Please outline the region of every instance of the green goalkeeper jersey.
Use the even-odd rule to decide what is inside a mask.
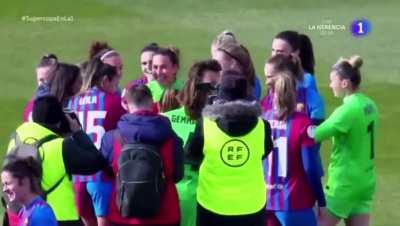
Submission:
[[[342,105],[335,110],[326,121],[316,128],[315,133],[315,139],[319,142],[330,137],[333,138],[331,158],[328,170],[329,177],[326,188],[326,195],[347,198],[362,198],[362,196],[372,196],[375,190],[375,170],[374,166],[375,146],[375,139],[379,118],[377,106],[370,98],[360,93],[355,93],[345,97]]]

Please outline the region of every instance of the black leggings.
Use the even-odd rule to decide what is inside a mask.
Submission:
[[[212,212],[208,210],[203,207],[197,202],[197,214],[196,225],[199,226],[265,226],[265,208],[263,208],[259,211],[253,214],[241,215],[230,216],[220,215]]]
[[[80,221],[82,220],[73,220],[71,221],[58,221],[58,226],[84,226],[84,224]]]

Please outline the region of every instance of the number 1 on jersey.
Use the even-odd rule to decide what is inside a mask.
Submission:
[[[367,132],[370,133],[370,146],[371,144],[370,149],[371,147],[370,159],[374,159],[374,122],[372,122],[374,121],[370,122],[367,128]]]

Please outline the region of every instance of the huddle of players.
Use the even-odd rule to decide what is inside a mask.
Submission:
[[[50,95],[55,96],[60,105],[75,112],[82,128],[110,165],[116,157],[114,130],[118,130],[126,140],[165,144],[163,160],[168,181],[168,187],[160,213],[150,219],[127,219],[120,216],[115,205],[115,187],[112,176],[104,169],[95,174],[76,175],[72,177],[75,195],[76,214],[61,220],[58,211],[50,204],[60,225],[67,222],[71,225],[79,224],[78,215],[85,225],[285,225],[336,225],[340,219],[345,219],[347,225],[368,225],[375,185],[374,154],[374,135],[378,122],[378,111],[373,101],[358,91],[361,81],[360,68],[363,62],[359,56],[354,56],[349,59],[341,59],[333,65],[330,75],[330,86],[335,96],[343,98],[343,103],[326,120],[323,100],[318,91],[314,74],[314,56],[311,42],[307,36],[293,31],[283,31],[276,35],[272,43],[272,54],[266,61],[264,71],[268,95],[261,99],[261,84],[255,72],[249,51],[236,38],[232,32],[224,31],[214,40],[211,47],[212,60],[205,60],[193,64],[184,83],[177,78],[179,67],[179,51],[175,48],[163,48],[154,43],[147,46],[141,51],[140,62],[143,74],[140,78],[129,82],[121,92],[118,85],[122,75],[123,62],[119,53],[105,43],[97,42],[91,46],[89,60],[78,66],[58,62],[57,56],[51,55],[43,57],[37,69],[38,91],[28,104],[24,112],[24,121],[39,119],[32,106],[38,106]],[[330,137],[334,140],[328,172],[329,176],[324,192],[321,182],[323,174],[318,143]],[[8,191],[3,174],[13,174],[12,167],[4,166],[2,177],[6,195],[16,193]],[[39,193],[37,189],[31,189],[35,198]],[[26,213],[31,200],[24,204]],[[56,131],[60,135],[69,131]],[[185,164],[182,157],[185,153]]]

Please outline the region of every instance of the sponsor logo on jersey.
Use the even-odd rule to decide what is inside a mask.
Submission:
[[[190,119],[190,118],[185,116],[179,115],[172,115],[171,120],[174,123],[192,124],[195,124],[195,121]]]
[[[266,184],[267,189],[271,190],[275,189],[279,190],[283,190],[284,188],[284,184]]]
[[[309,126],[307,129],[307,133],[308,137],[313,138],[315,137],[315,128],[317,128],[313,125]]]

